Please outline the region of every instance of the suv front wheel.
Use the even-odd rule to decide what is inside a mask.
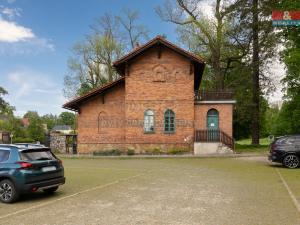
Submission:
[[[299,161],[299,157],[295,155],[291,154],[286,156],[285,156],[283,161],[283,165],[288,168],[292,168],[290,169],[296,168],[298,167],[300,162]]]
[[[5,203],[11,203],[17,200],[18,196],[18,194],[14,185],[10,180],[6,179],[0,182],[0,201],[4,202]]]

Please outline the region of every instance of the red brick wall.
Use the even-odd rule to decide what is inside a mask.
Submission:
[[[143,54],[130,63],[129,70],[129,76],[126,77],[125,115],[128,121],[137,121],[135,126],[127,124],[125,131],[125,138],[127,144],[142,146],[147,146],[155,144],[158,146],[166,148],[170,147],[186,145],[184,139],[189,136],[193,136],[194,106],[194,75],[190,73],[190,63],[187,59],[171,50],[164,48],[161,51],[161,56],[159,59],[157,49],[153,48]],[[166,109],[171,109],[175,112],[177,125],[175,133],[171,134],[166,134],[163,127],[164,113]],[[144,133],[143,125],[144,113],[147,109],[153,110],[155,114],[155,132],[150,134]]]
[[[80,113],[78,116],[78,153],[84,153],[91,152],[105,149],[120,148],[124,142],[125,136],[124,127],[125,115],[124,110],[125,84],[119,84],[105,93],[104,98],[100,95],[90,99],[83,104],[80,108]]]
[[[152,48],[137,57],[129,63],[129,74],[126,75],[125,84],[119,84],[105,93],[103,102],[103,97],[99,95],[85,102],[80,108],[80,113],[78,117],[78,153],[88,153],[96,151],[115,149],[125,150],[129,148],[134,148],[138,152],[144,152],[150,149],[159,148],[165,150],[172,148],[192,148],[192,143],[186,143],[185,138],[193,142],[194,129],[206,129],[206,114],[209,109],[214,108],[219,111],[219,119],[220,129],[232,136],[232,104],[208,104],[194,105],[194,76],[190,69],[190,61],[184,57],[167,48],[162,48],[160,58],[156,48]],[[164,131],[164,111],[171,108],[175,113],[176,119],[176,129],[174,133],[168,135]],[[154,110],[155,116],[155,129],[154,133],[144,133],[143,120],[144,122],[144,112],[148,109]]]
[[[231,136],[232,136],[232,129],[233,105],[231,104],[198,104],[196,105],[195,106],[195,129],[206,129],[207,127],[207,114],[208,110],[212,109],[216,109],[219,113],[219,128],[226,133]]]

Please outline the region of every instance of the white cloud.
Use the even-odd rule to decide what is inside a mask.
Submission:
[[[8,81],[14,86],[15,86],[14,94],[16,98],[25,97],[30,95],[34,93],[56,93],[57,91],[56,85],[54,81],[49,78],[50,77],[49,75],[33,71],[27,70],[22,70],[20,71],[16,71],[12,72],[7,75]]]
[[[16,16],[20,17],[22,10],[19,8],[10,8],[0,5],[0,55],[18,55],[33,54],[37,54],[46,51],[53,51],[55,50],[54,46],[51,41],[51,40],[44,38],[39,37],[33,32],[31,28],[23,26],[12,20]]]
[[[42,38],[34,38],[29,41],[22,42],[10,43],[0,42],[0,55],[10,56],[21,55],[35,55],[46,52],[51,52],[55,51],[55,47],[50,40]]]
[[[20,17],[21,15],[22,10],[19,8],[11,8],[5,7],[0,5],[0,10],[1,14],[5,16],[9,19],[10,19],[10,20],[15,18],[16,17]]]
[[[26,41],[26,40],[34,38],[35,36],[31,29],[19,25],[13,22],[0,19],[0,42],[7,42],[11,43],[15,42]]]
[[[53,113],[57,114],[63,111],[61,107],[64,102],[66,101],[62,94],[62,84],[53,79],[52,75],[26,69],[21,69],[14,71],[10,72],[3,77],[0,82],[5,83],[5,87],[9,93],[5,98],[12,105],[16,107],[16,115],[21,116],[28,110],[33,110],[38,111],[40,115],[49,113]]]

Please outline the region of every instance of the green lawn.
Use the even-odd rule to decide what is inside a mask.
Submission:
[[[260,141],[260,145],[252,145],[251,143],[251,139],[245,139],[237,141],[236,142],[235,149],[236,153],[252,153],[263,154],[267,154],[270,142],[269,142],[268,138],[261,138]]]
[[[299,170],[289,170],[281,167],[270,166],[265,157],[240,158],[179,158],[133,159],[127,158],[105,159],[101,158],[93,159],[63,159],[66,172],[67,182],[55,195],[51,196],[38,193],[24,197],[17,203],[10,205],[0,204],[0,224],[103,224],[107,225],[130,224],[183,224],[227,225],[241,224],[245,225],[262,224],[294,224],[300,224],[300,215],[282,183],[276,171],[279,170],[297,199],[300,201],[299,180]]]
[[[240,140],[236,141],[237,144],[244,145],[251,145],[251,141],[253,140],[249,139],[242,139],[244,140]],[[261,138],[260,141],[260,145],[269,145],[270,143],[269,139],[267,138]]]

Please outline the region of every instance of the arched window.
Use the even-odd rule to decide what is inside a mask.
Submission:
[[[154,131],[154,112],[151,110],[146,110],[144,114],[144,132],[147,133],[153,133]]]
[[[167,133],[174,133],[175,131],[175,114],[172,110],[168,109],[167,109],[164,114],[164,131]]]

